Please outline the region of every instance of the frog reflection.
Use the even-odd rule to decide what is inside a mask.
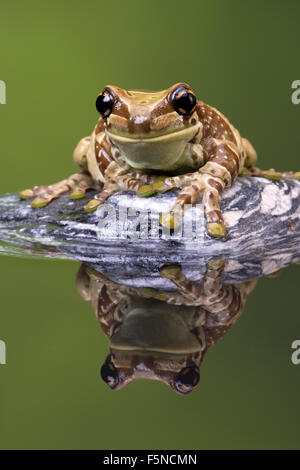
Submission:
[[[122,285],[107,279],[101,274],[83,265],[77,275],[77,289],[84,299],[91,302],[95,313],[104,332],[110,339],[110,352],[101,369],[101,376],[111,389],[116,390],[123,388],[137,378],[145,378],[163,381],[173,390],[182,395],[190,392],[199,384],[201,363],[208,348],[222,338],[242,313],[247,295],[253,290],[257,281],[250,281],[235,285],[223,285],[221,280],[225,262],[221,259],[214,259],[207,264],[207,271],[201,283],[190,281],[185,277],[179,266],[167,266],[161,269],[160,275],[172,281],[177,291],[162,291],[150,288],[135,288]]]

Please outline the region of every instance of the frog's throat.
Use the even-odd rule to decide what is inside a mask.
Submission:
[[[181,129],[177,131],[160,135],[130,137],[116,134],[106,131],[109,139],[116,148],[118,148],[125,160],[132,168],[141,169],[171,170],[180,164],[187,143],[191,141],[196,135],[200,128],[200,122],[195,125]]]
[[[182,315],[178,313],[178,308],[174,309],[168,305],[162,305],[155,303],[151,304],[152,308],[151,310],[148,302],[148,308],[136,308],[127,314],[126,318],[119,329],[110,339],[110,346],[114,351],[116,356],[121,355],[131,355],[154,356],[158,357],[167,356],[179,357],[198,352],[204,347],[205,343],[204,337],[199,340],[194,333],[190,331],[183,314],[189,312],[188,308],[182,308]]]

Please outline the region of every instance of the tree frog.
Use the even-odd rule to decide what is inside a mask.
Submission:
[[[96,105],[100,117],[91,135],[80,140],[74,151],[74,161],[82,171],[64,180],[49,186],[38,186],[20,193],[21,198],[34,198],[31,203],[32,207],[37,208],[45,206],[53,199],[70,190],[72,200],[84,197],[87,189],[95,188],[100,190],[86,206],[88,212],[95,210],[112,194],[121,190],[131,190],[144,197],[167,191],[176,188],[181,190],[176,201],[168,213],[161,215],[160,224],[173,229],[184,213],[184,205],[196,203],[202,195],[207,224],[207,231],[210,236],[220,238],[227,235],[220,206],[221,193],[224,188],[231,186],[237,176],[245,168],[253,167],[257,158],[256,152],[248,140],[241,137],[239,133],[221,112],[197,99],[190,86],[185,83],[177,83],[169,88],[158,92],[139,90],[127,90],[114,86],[106,86],[96,99]]]
[[[179,265],[165,266],[160,271],[161,276],[170,280],[177,289],[172,291],[166,291],[149,288],[134,288],[116,283],[86,266],[82,265],[77,275],[77,288],[81,296],[92,303],[94,312],[104,333],[108,336],[110,344],[110,352],[101,368],[101,377],[112,390],[122,389],[137,378],[143,378],[162,381],[180,395],[187,395],[198,385],[200,377],[200,366],[207,350],[225,335],[243,311],[247,295],[255,288],[256,280],[246,282],[235,285],[223,285],[221,278],[224,271],[225,260],[221,258],[215,258],[207,264],[207,271],[201,284],[187,280]]]

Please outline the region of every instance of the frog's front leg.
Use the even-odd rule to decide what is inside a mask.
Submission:
[[[75,162],[80,168],[82,172],[74,174],[68,178],[54,184],[47,186],[36,186],[32,189],[27,189],[19,193],[22,199],[28,199],[35,198],[31,203],[32,208],[39,208],[45,206],[54,199],[67,192],[73,190],[69,197],[72,199],[79,199],[84,197],[87,189],[92,189],[97,187],[96,183],[93,180],[88,171],[87,164],[87,155],[90,142],[90,137],[85,137],[79,141],[74,151],[73,157]]]
[[[162,225],[172,228],[179,222],[184,213],[185,204],[192,204],[196,203],[201,195],[203,195],[203,205],[206,218],[206,228],[209,235],[218,238],[224,237],[227,233],[224,225],[223,216],[220,207],[221,192],[226,187],[231,185],[242,167],[245,156],[243,152],[239,150],[233,142],[213,138],[209,138],[202,144],[209,157],[207,163],[196,172],[171,178],[167,178],[164,183],[165,187],[183,188],[173,206],[168,214],[164,214],[161,218]]]
[[[105,178],[105,182],[102,191],[94,196],[94,198],[86,205],[86,211],[89,212],[96,210],[107,198],[118,191],[127,190],[131,190],[138,193],[141,188],[148,188],[151,190],[153,181],[156,178],[152,175],[128,169],[121,167],[116,161],[111,161],[105,170],[104,176]]]
[[[34,198],[30,205],[34,208],[39,208],[43,207],[47,205],[54,199],[71,190],[73,190],[70,196],[71,199],[78,199],[84,197],[86,190],[89,189],[95,188],[95,183],[89,174],[85,172],[74,174],[68,178],[61,181],[57,183],[47,186],[36,186],[32,189],[28,189],[20,192],[20,197],[23,199],[27,199]]]
[[[170,280],[177,288],[180,293],[186,300],[189,305],[194,305],[209,306],[219,300],[224,296],[222,280],[222,276],[225,268],[226,260],[224,257],[214,257],[206,264],[207,270],[203,278],[203,282],[200,284],[197,282],[187,279],[181,270],[180,265],[165,265],[160,271],[161,276]]]

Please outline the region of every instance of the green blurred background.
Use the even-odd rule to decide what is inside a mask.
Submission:
[[[10,192],[41,184],[53,183],[73,172],[72,151],[78,140],[90,132],[97,118],[94,102],[98,92],[108,83],[127,88],[163,89],[178,81],[187,81],[202,100],[220,109],[257,148],[260,167],[299,170],[299,125],[300,107],[291,104],[291,82],[300,78],[299,50],[299,26],[300,4],[297,0],[279,1],[157,1],[37,1],[29,0],[8,2],[0,0],[0,79],[7,83],[7,104],[0,106],[1,193]],[[0,338],[7,343],[7,366],[0,366],[0,447],[4,449],[24,448],[131,449],[299,448],[300,410],[299,406],[300,368],[291,364],[291,342],[300,338],[299,304],[296,289],[299,285],[299,272],[294,265],[276,279],[262,279],[248,301],[244,314],[227,336],[208,353],[202,367],[201,386],[188,397],[179,397],[159,382],[138,381],[123,391],[112,393],[99,379],[99,367],[107,352],[108,343],[100,329],[89,305],[80,298],[75,289],[75,274],[80,264],[70,261],[26,260],[1,257],[1,297]]]

